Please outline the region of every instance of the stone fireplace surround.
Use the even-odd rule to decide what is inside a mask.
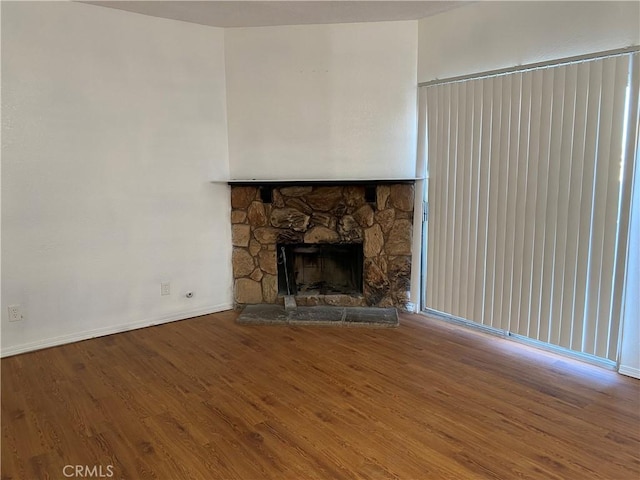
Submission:
[[[321,305],[395,307],[406,311],[409,300],[414,196],[413,181],[388,181],[310,182],[231,182],[231,219],[233,251],[232,256],[234,283],[234,304],[237,309],[249,304],[283,304],[283,297],[278,292],[278,271],[276,245],[281,244],[330,244],[363,243],[363,293],[359,295],[308,295],[296,297],[297,304],[305,306]]]

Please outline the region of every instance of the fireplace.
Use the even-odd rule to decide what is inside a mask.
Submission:
[[[285,295],[294,295],[298,305],[314,305],[369,306],[407,308],[410,289],[414,193],[413,181],[383,181],[279,182],[239,181],[231,183],[231,221],[233,249],[234,305],[240,307],[249,304],[283,304]]]
[[[361,242],[351,244],[278,244],[277,252],[278,264],[278,291],[279,295],[313,296],[318,295],[344,295],[363,296],[363,250]]]

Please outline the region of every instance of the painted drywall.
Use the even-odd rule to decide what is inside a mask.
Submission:
[[[420,82],[442,79],[602,51],[640,44],[640,3],[635,1],[623,2],[608,1],[492,2],[477,3],[420,20],[419,25],[419,56],[418,77]]]
[[[415,176],[416,138],[417,21],[358,24],[317,25],[226,29],[225,34],[229,135],[230,172],[233,179],[334,179],[411,178]]]
[[[229,308],[231,304],[231,246],[228,186],[209,182],[228,177],[223,30],[71,2],[2,2],[2,351],[4,355]],[[7,306],[22,305],[24,320],[8,322]],[[171,295],[160,296],[160,282],[171,282]],[[193,298],[186,299],[186,291],[196,292]]]

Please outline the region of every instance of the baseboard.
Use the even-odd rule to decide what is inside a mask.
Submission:
[[[640,369],[631,367],[623,366],[625,365],[620,365],[618,369],[618,373],[638,379],[640,379]]]
[[[143,320],[132,323],[123,324],[106,327],[49,338],[34,342],[3,348],[0,352],[0,357],[6,357],[38,350],[113,334],[181,320],[203,315],[210,314],[233,309],[232,304],[221,304],[188,311],[183,311],[150,319]]]

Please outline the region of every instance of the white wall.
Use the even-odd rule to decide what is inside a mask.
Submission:
[[[458,76],[619,48],[640,44],[640,2],[589,1],[585,2],[563,1],[538,2],[518,1],[514,2],[481,2],[424,19],[419,22],[419,58],[418,77],[421,82]]]
[[[237,179],[361,179],[415,177],[416,139],[417,21],[359,24],[319,25],[226,29],[225,37],[231,177]]]
[[[71,2],[2,3],[2,355],[6,355],[40,347],[229,308],[232,300],[231,251],[228,186],[209,183],[212,178],[228,178],[223,30]],[[8,323],[7,305],[21,304],[26,318],[19,322]],[[160,282],[171,281],[172,295],[160,297]],[[194,299],[184,297],[187,290],[195,291]]]

